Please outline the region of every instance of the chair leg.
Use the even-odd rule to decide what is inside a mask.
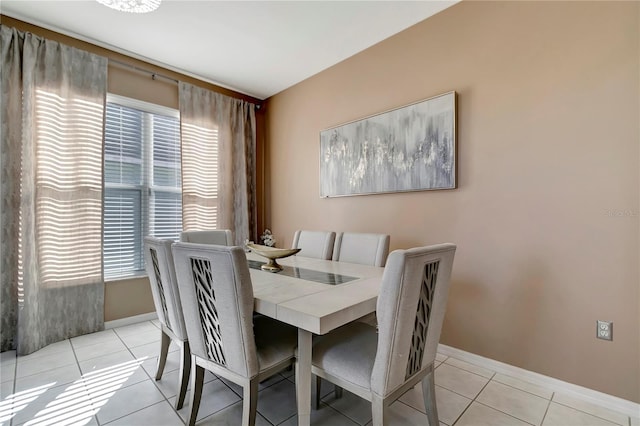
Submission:
[[[182,409],[188,385],[191,367],[191,354],[189,345],[188,341],[183,341],[181,349],[181,357],[179,373],[179,391],[178,395],[176,399],[176,403],[175,407],[177,410]]]
[[[160,380],[162,376],[165,367],[169,346],[171,342],[171,338],[166,334],[162,330],[161,335],[161,343],[160,354],[158,358],[157,371],[155,376],[155,380]]]
[[[343,389],[340,387],[336,385],[334,385],[334,395],[335,399],[339,399],[342,398],[343,394]]]
[[[204,368],[196,364],[195,360],[195,356],[192,355],[191,362],[194,368],[191,377],[190,383],[191,387],[190,400],[190,411],[188,425],[193,426],[196,422],[197,415],[199,408],[202,392],[204,373]]]
[[[436,399],[435,386],[434,372],[432,370],[422,381],[422,385],[423,395],[425,406],[426,411],[429,422],[429,426],[438,426],[439,422]]]
[[[373,393],[371,402],[372,406],[372,426],[384,426],[386,423],[386,410],[385,403],[384,399],[380,397]]]
[[[311,377],[312,385],[312,392],[316,391],[315,392],[315,394],[312,394],[312,407],[314,410],[318,410],[320,406],[321,392],[321,378],[314,374],[312,374],[312,379]]]
[[[244,426],[255,426],[256,419],[256,415],[258,392],[258,382],[257,378],[252,378],[243,388],[243,401],[242,424]]]

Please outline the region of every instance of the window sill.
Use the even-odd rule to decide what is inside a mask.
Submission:
[[[139,272],[141,273],[137,273],[128,275],[109,278],[105,278],[104,280],[105,284],[114,283],[124,281],[139,279],[143,278],[147,278],[149,276],[144,272]]]

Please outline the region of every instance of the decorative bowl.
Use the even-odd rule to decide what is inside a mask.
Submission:
[[[264,257],[268,259],[268,263],[261,266],[261,269],[271,272],[277,272],[283,269],[276,261],[276,259],[284,258],[293,255],[297,253],[301,250],[300,248],[292,249],[284,249],[272,247],[256,244],[246,244],[247,247],[259,255]]]

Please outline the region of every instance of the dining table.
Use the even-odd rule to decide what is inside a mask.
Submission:
[[[295,372],[298,426],[306,426],[310,425],[311,409],[311,379],[312,339],[314,335],[322,335],[371,313],[375,311],[384,268],[359,264],[310,258],[297,255],[277,260],[283,268],[280,272],[269,272],[261,269],[261,265],[266,263],[266,259],[255,253],[249,252],[246,257],[249,263],[254,295],[254,310],[259,313],[296,327],[298,332],[297,362]]]

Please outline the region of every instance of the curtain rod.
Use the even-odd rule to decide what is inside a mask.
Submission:
[[[113,59],[108,59],[110,63],[113,63],[123,67],[132,69],[139,72],[150,74],[153,80],[155,80],[158,78],[162,78],[174,83],[178,85],[178,80],[156,72],[136,66],[128,63]]]
[[[173,83],[178,84],[179,80],[162,74],[121,61],[108,58],[108,62],[116,64],[122,67],[131,69],[135,71],[147,74],[150,74],[152,79],[155,80],[161,78]],[[261,109],[261,104],[257,103],[249,102],[255,106],[257,110]]]

